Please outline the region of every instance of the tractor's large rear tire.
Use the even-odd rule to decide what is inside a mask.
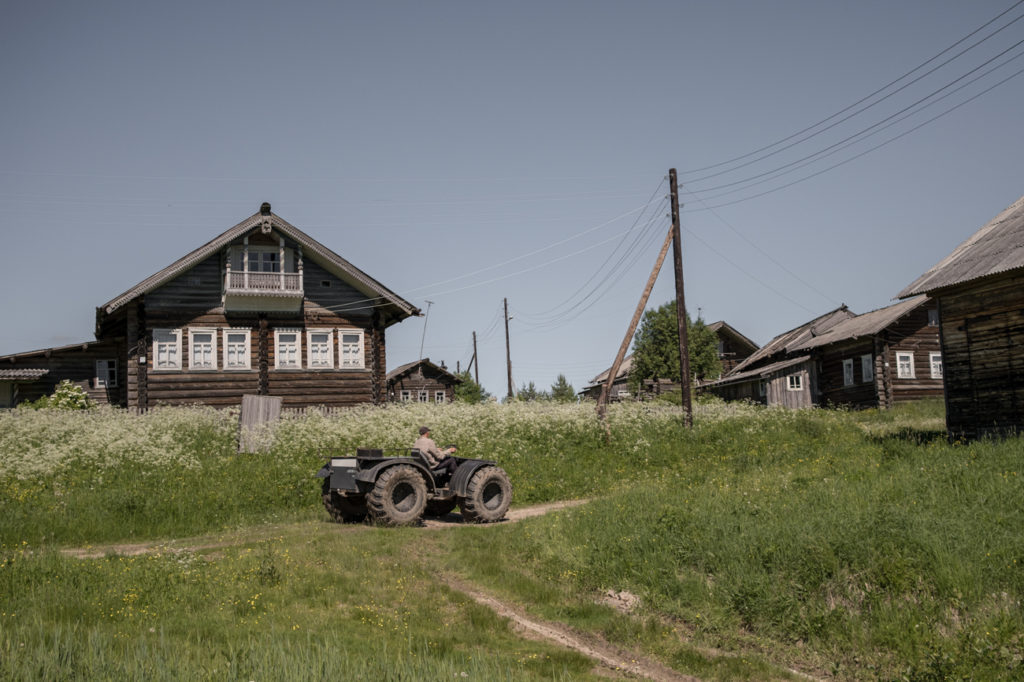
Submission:
[[[414,467],[407,465],[396,465],[384,470],[377,479],[374,487],[367,497],[367,505],[370,515],[376,523],[395,526],[413,524],[419,521],[423,513],[427,499],[427,486],[421,473]]]
[[[354,523],[364,521],[367,515],[365,495],[344,495],[330,488],[329,479],[325,477],[322,490],[322,498],[325,508],[333,520],[340,523]]]
[[[498,466],[485,466],[474,473],[467,486],[467,494],[461,501],[461,507],[463,518],[468,521],[475,523],[491,523],[501,520],[505,515],[511,502],[512,490],[511,484],[505,471]]]

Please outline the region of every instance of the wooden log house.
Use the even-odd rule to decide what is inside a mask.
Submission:
[[[0,357],[0,369],[48,369],[41,379],[19,387],[22,399],[46,395],[64,377],[84,387],[97,402],[143,408],[163,404],[239,405],[244,394],[281,396],[285,406],[381,404],[386,400],[386,328],[420,311],[346,260],[278,216],[264,203],[258,212],[96,309],[96,342]]]
[[[901,298],[927,294],[938,302],[944,375],[947,431],[951,438],[969,440],[1024,432],[1024,197],[1021,197],[897,295]]]
[[[420,360],[404,364],[390,371],[387,375],[388,399],[393,402],[415,402],[441,404],[449,403],[455,400],[455,385],[462,383],[462,379],[448,371],[443,362],[439,367],[426,358]]]

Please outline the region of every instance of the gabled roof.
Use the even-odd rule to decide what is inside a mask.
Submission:
[[[747,337],[739,332],[729,324],[723,321],[719,321],[706,325],[709,329],[717,334],[721,332],[732,337],[740,343],[745,345],[753,351],[758,349],[758,345]]]
[[[623,359],[620,365],[618,373],[616,375],[616,380],[627,377],[632,368],[633,354],[628,354]],[[609,367],[591,380],[585,389],[597,385],[604,384],[607,380],[612,367]]]
[[[462,383],[462,379],[445,368],[434,364],[430,362],[429,357],[404,364],[391,370],[386,376],[386,380],[390,382],[412,373],[418,367],[423,366],[432,369],[437,373],[447,375],[454,383]]]
[[[1014,203],[962,243],[948,256],[918,278],[898,294],[896,298],[904,298],[963,283],[983,277],[997,274],[1024,267],[1024,196]]]
[[[872,336],[879,333],[930,300],[926,295],[921,295],[893,305],[840,321],[825,333],[808,340],[801,346],[801,350],[806,350],[844,341],[856,339],[865,336]]]
[[[367,296],[373,306],[388,309],[392,321],[398,321],[419,313],[420,310],[322,244],[270,211],[270,204],[264,204],[260,211],[253,215],[101,306],[99,312],[109,315],[137,297],[149,293],[177,277],[268,221],[272,229],[302,245],[304,257],[308,257]]]
[[[822,315],[802,325],[777,336],[736,366],[727,376],[731,377],[769,359],[778,354],[786,353],[803,348],[814,338],[827,332],[840,322],[855,316],[844,303],[838,308]]]

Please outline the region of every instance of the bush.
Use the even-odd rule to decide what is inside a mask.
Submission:
[[[88,396],[83,388],[65,379],[60,382],[52,395],[42,397],[35,401],[31,401],[20,404],[19,407],[33,409],[85,410],[95,406]]]

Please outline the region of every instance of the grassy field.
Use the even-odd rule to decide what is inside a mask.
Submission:
[[[236,414],[199,409],[166,409],[139,418],[106,409],[81,413],[13,411],[0,416],[0,679],[384,679],[599,680],[591,660],[553,644],[526,639],[453,585],[471,584],[535,617],[614,644],[701,679],[799,679],[792,671],[836,679],[1011,679],[1023,675],[1024,486],[1020,469],[1024,440],[949,445],[944,438],[941,403],[930,402],[886,412],[786,411],[712,403],[698,406],[693,431],[682,429],[677,409],[647,405],[614,406],[610,444],[588,405],[407,406],[285,421],[266,434],[266,454],[235,455]],[[327,523],[313,475],[325,450],[409,446],[420,423],[429,423],[441,442],[456,442],[464,455],[498,459],[515,484],[514,506],[577,498],[587,504],[512,524],[483,527],[381,529]],[[60,550],[114,542],[147,543],[157,549],[145,553],[72,556]],[[601,603],[601,595],[628,592],[639,600],[630,614]]]

